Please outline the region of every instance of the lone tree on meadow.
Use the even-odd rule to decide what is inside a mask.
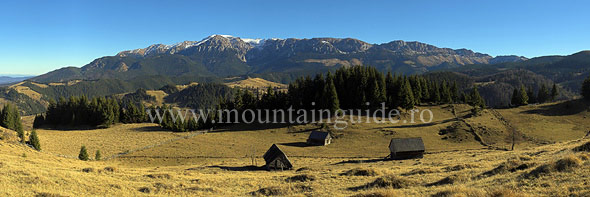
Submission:
[[[40,151],[41,149],[40,141],[37,135],[37,134],[36,130],[33,130],[30,135],[28,144],[32,146],[35,150]]]
[[[89,156],[86,148],[83,144],[80,150],[79,156],[78,157],[80,160],[87,161],[89,160]]]

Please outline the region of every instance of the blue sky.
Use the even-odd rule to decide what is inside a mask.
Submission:
[[[40,74],[66,66],[82,66],[99,57],[113,55],[122,50],[141,48],[157,43],[170,44],[187,40],[200,40],[211,34],[226,34],[247,38],[277,38],[350,37],[373,43],[382,43],[394,40],[419,41],[442,47],[465,48],[493,55],[515,54],[530,57],[546,55],[566,55],[590,48],[590,2],[586,1],[440,1],[298,1],[132,1],[23,1],[0,1],[0,74]]]

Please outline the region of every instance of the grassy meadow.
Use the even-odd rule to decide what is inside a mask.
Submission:
[[[337,137],[329,146],[306,146],[305,141],[311,130],[317,129],[320,125],[301,125],[289,127],[282,125],[236,125],[218,128],[206,133],[176,133],[162,130],[155,124],[119,124],[107,129],[85,130],[37,130],[43,150],[39,153],[16,142],[12,131],[2,130],[3,139],[0,143],[0,187],[4,188],[0,195],[45,196],[113,195],[134,196],[265,196],[270,195],[287,196],[590,196],[590,143],[590,139],[584,137],[588,129],[586,105],[582,111],[579,103],[573,101],[564,103],[553,103],[509,109],[484,110],[479,116],[471,117],[467,105],[455,105],[456,119],[451,106],[423,106],[418,109],[431,109],[435,115],[432,123],[401,123],[393,124],[360,123],[350,124],[345,130],[333,130]],[[427,151],[423,159],[399,160],[382,160],[388,153],[389,140],[395,137],[423,137]],[[274,142],[288,155],[294,166],[293,170],[269,172],[263,169],[264,161],[261,156]],[[83,162],[75,159],[82,144],[87,145],[91,158],[98,148],[107,160]],[[516,128],[519,138],[515,151],[507,151],[511,144],[509,127]],[[115,158],[109,156],[125,153]]]

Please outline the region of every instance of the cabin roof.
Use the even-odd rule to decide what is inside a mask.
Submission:
[[[275,158],[283,156],[289,163],[290,165],[290,161],[284,152],[275,144],[273,144],[269,149],[263,156],[264,160],[268,163],[273,161]]]
[[[324,140],[330,137],[331,137],[329,133],[328,132],[316,131],[312,131],[309,136],[309,139]]]
[[[389,147],[391,152],[417,152],[415,151],[423,152],[425,151],[425,147],[422,138],[418,137],[416,138],[395,138],[391,139]]]

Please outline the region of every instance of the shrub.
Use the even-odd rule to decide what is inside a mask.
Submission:
[[[88,161],[89,159],[89,155],[88,155],[86,147],[83,145],[80,150],[80,152],[78,156],[79,159],[84,161]]]

